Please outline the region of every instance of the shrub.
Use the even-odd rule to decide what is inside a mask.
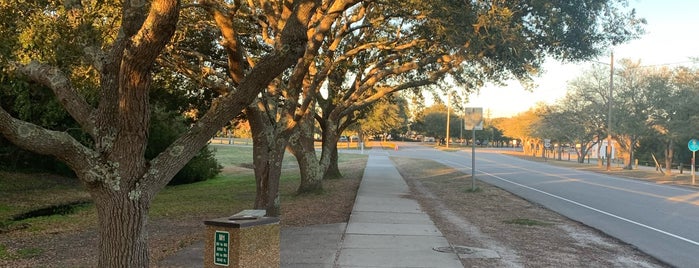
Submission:
[[[181,135],[187,128],[187,123],[184,117],[177,113],[158,108],[154,108],[151,117],[151,122],[149,139],[146,151],[146,158],[152,159],[165,149]],[[206,180],[212,178],[220,173],[222,166],[218,163],[209,147],[206,146],[200,150],[199,154],[190,160],[187,165],[178,172],[169,183],[171,185],[191,183]]]

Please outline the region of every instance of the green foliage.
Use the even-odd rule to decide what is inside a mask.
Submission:
[[[417,124],[412,129],[428,136],[439,137],[441,138],[446,136],[447,113],[448,107],[440,102],[425,109],[422,113],[420,118],[417,118]],[[456,111],[452,109],[450,112],[450,136],[453,138],[458,138],[460,134],[459,130],[462,126],[461,119],[456,113]]]
[[[390,98],[383,98],[373,105],[365,118],[359,120],[359,128],[365,133],[369,135],[378,135],[384,133],[389,133],[395,130],[400,130],[407,125],[408,115],[408,107],[407,102],[404,98],[397,96]]]
[[[22,120],[54,130],[67,132],[79,140],[85,141],[85,137],[79,129],[77,125],[57,101],[49,88],[14,77],[7,76],[0,78],[0,104],[12,115]],[[0,137],[0,169],[35,171],[48,171],[64,175],[71,175],[72,171],[67,166],[51,157],[35,154],[17,147],[7,141],[4,137]]]
[[[53,64],[61,69],[70,77],[75,88],[83,94],[88,102],[94,103],[98,92],[95,88],[97,77],[94,69],[86,67],[83,49],[87,46],[101,46],[96,41],[101,34],[113,34],[114,19],[118,16],[112,16],[114,2],[106,3],[102,1],[85,1],[82,9],[68,9],[59,2],[33,1],[0,1],[0,41],[0,64],[3,68],[0,74],[0,105],[16,118],[53,130],[66,132],[85,144],[91,143],[55,98],[53,92],[42,85],[28,81],[24,78],[15,76],[11,68],[4,68],[11,62],[25,63],[32,60]],[[51,157],[37,155],[16,147],[0,137],[0,168],[16,170],[47,171],[70,176],[72,172],[67,166]]]
[[[611,122],[612,136],[620,146],[617,156],[623,156],[627,165],[639,159],[640,164],[653,163],[651,153],[660,161],[678,156],[679,160],[673,163],[688,163],[691,156],[686,147],[688,139],[699,137],[697,118],[699,118],[699,69],[686,67],[668,68],[656,68],[642,65],[623,58],[615,68],[612,84],[611,101],[612,105]],[[606,137],[609,125],[610,70],[608,66],[597,66],[584,73],[569,84],[566,96],[554,105],[539,110],[540,120],[530,125],[535,136],[573,144],[580,144],[581,155],[585,155],[599,137]],[[675,152],[670,155],[666,155],[668,148]]]
[[[60,2],[50,1],[0,1],[0,30],[0,35],[4,41],[0,46],[0,58],[11,59],[26,62],[30,60],[36,60],[53,64],[67,70],[69,66],[77,66],[82,64],[83,49],[87,46],[100,46],[105,45],[97,40],[102,40],[104,36],[112,36],[106,39],[112,39],[116,34],[118,14],[117,4],[113,1],[80,1],[79,7],[74,8],[65,6]]]
[[[221,172],[222,168],[214,158],[214,152],[207,147],[203,147],[199,154],[190,160],[175,176],[169,184],[171,185],[178,184],[193,183],[191,182],[203,181],[214,177]]]
[[[145,156],[148,159],[152,159],[164,150],[182,134],[187,130],[187,126],[185,118],[180,114],[155,107],[152,112],[151,119],[150,134]],[[200,150],[199,154],[190,160],[173,178],[169,185],[189,183],[206,180],[215,177],[222,169],[215,158],[213,153],[207,146]]]

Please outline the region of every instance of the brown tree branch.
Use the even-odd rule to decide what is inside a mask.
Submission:
[[[314,0],[303,0],[293,2],[293,12],[286,14],[287,18],[286,23],[281,33],[280,42],[277,46],[277,50],[261,60],[240,83],[236,91],[221,97],[213,101],[210,109],[203,115],[201,119],[167,148],[152,160],[143,182],[149,185],[144,189],[148,189],[152,194],[162,189],[181,167],[197,154],[200,148],[207,144],[209,140],[218,130],[252,103],[262,89],[266,88],[270,83],[274,79],[285,70],[296,63],[304,55],[307,41],[306,33],[308,22],[317,7]]]
[[[94,110],[87,102],[73,87],[69,79],[62,71],[55,67],[43,64],[32,60],[29,64],[17,67],[19,72],[27,76],[32,80],[41,84],[51,89],[60,103],[66,110],[78,123],[84,131],[94,138],[96,135],[94,119],[92,116],[94,114]]]
[[[30,123],[14,118],[0,106],[0,133],[7,139],[14,144],[24,149],[40,154],[53,156],[64,162],[73,170],[77,172],[88,172],[92,167],[96,166],[97,153],[83,145],[68,134],[64,132],[52,131]],[[94,176],[80,176],[83,178],[90,178],[96,181],[98,178]]]
[[[173,56],[174,60],[167,59],[162,57],[157,60],[158,64],[176,70],[181,74],[188,77],[193,80],[196,81],[205,87],[213,90],[222,95],[227,94],[231,89],[231,87],[223,81],[227,81],[227,77],[220,75],[209,67],[199,66],[193,66],[192,64],[188,64],[183,60],[177,60],[178,56]],[[208,79],[211,76],[215,77],[216,80]]]
[[[244,66],[243,51],[239,44],[237,33],[234,27],[232,17],[235,15],[236,11],[225,12],[221,6],[211,1],[201,1],[202,5],[206,7],[206,9],[213,17],[221,32],[223,39],[222,45],[226,50],[228,57],[228,72],[236,86],[244,78]]]
[[[125,55],[124,62],[131,62],[135,64],[143,64],[140,68],[147,70],[152,69],[152,64],[169,41],[175,31],[179,13],[179,1],[175,0],[161,0],[152,2],[149,14],[138,31],[132,38],[131,46]]]

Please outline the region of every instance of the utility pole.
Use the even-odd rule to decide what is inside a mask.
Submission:
[[[464,123],[463,115],[460,115],[460,140],[463,146],[463,128],[464,130],[463,121]]]
[[[450,98],[450,93],[448,93],[447,98],[447,108],[448,106],[447,115],[446,134],[446,148],[449,148],[449,144],[450,126],[450,109],[451,105]]]
[[[607,139],[607,151],[606,149],[607,157],[606,170],[609,171],[611,170],[612,142],[612,137],[611,133],[612,129],[612,100],[613,88],[614,58],[613,52],[611,52],[610,73],[609,91],[608,104],[608,121],[607,130],[608,134]]]

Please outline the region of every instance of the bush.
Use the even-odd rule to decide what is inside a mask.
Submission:
[[[27,172],[47,172],[58,175],[70,177],[75,177],[74,173],[67,165],[51,156],[40,155],[20,148],[11,143],[2,137],[0,137],[0,170]]]
[[[174,112],[169,112],[155,107],[151,116],[151,122],[149,139],[146,151],[146,158],[152,159],[165,149],[183,133],[187,130],[187,126],[185,118],[181,115]],[[180,170],[173,178],[168,185],[184,184],[207,180],[219,174],[222,168],[215,158],[213,152],[206,146],[200,150],[199,154],[190,160],[187,165]]]
[[[201,149],[199,154],[192,159],[190,161],[182,170],[180,170],[170,182],[170,185],[193,183],[194,182],[203,181],[214,177],[221,172],[222,167],[216,160],[214,156],[214,151],[210,150],[208,146]]]

